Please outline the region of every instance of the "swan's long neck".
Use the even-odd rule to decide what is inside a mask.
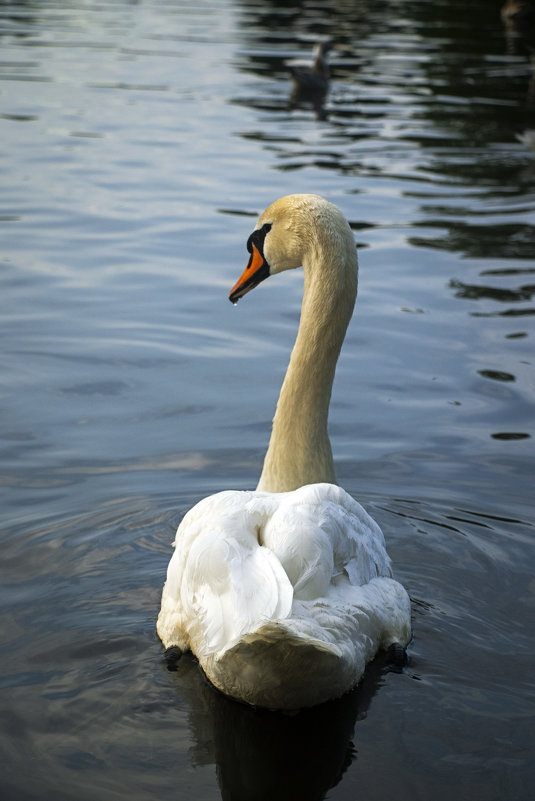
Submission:
[[[327,429],[329,405],[337,361],[354,305],[357,291],[357,258],[355,244],[346,222],[346,229],[335,247],[323,247],[316,242],[303,260],[304,278],[304,292],[299,329],[279,398],[273,424],[271,437],[258,487],[259,490],[275,492],[289,491],[310,483],[336,481],[330,442]]]

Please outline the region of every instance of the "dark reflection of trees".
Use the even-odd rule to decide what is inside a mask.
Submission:
[[[529,73],[529,54],[533,39],[533,29],[527,29],[520,45],[520,56],[525,56],[525,68],[521,71],[519,61],[510,63],[517,69],[514,73],[503,60],[504,48],[504,33],[500,15],[501,1],[490,3],[486,0],[477,0],[467,4],[452,3],[447,0],[431,3],[409,3],[407,10],[414,22],[414,30],[427,42],[438,36],[436,58],[427,60],[422,66],[428,77],[428,88],[437,93],[446,93],[451,97],[471,101],[490,98],[508,105],[508,118],[511,114],[511,99],[518,98],[518,122],[523,121],[523,104],[525,100]],[[478,126],[475,119],[470,127],[470,120],[476,117],[491,125],[497,110],[489,103],[474,106],[470,101],[465,106],[457,105],[457,111],[449,114],[451,125],[469,125],[472,137],[477,131]]]
[[[523,43],[523,40],[531,38],[533,30],[533,25],[535,21],[535,15],[533,6],[530,0],[505,0],[501,10],[501,18],[504,30],[507,51],[511,53],[515,53]]]
[[[525,70],[512,77],[509,69],[493,66],[490,57],[502,58],[504,50],[503,29],[500,17],[500,1],[490,4],[485,0],[462,4],[441,0],[434,2],[373,2],[369,0],[325,0],[319,4],[300,0],[237,0],[238,22],[244,44],[252,49],[241,51],[240,66],[245,71],[271,78],[289,78],[284,61],[298,50],[307,57],[312,43],[319,38],[330,38],[344,57],[333,65],[333,77],[358,82],[363,65],[377,64],[377,78],[385,80],[384,102],[388,102],[389,86],[412,90],[411,83],[422,87],[420,70],[427,76],[426,87],[438,101],[423,103],[421,94],[415,97],[420,109],[416,114],[430,121],[435,128],[445,127],[471,144],[488,142],[490,133],[495,139],[504,126],[503,112],[506,107],[507,125],[527,126],[525,103],[529,80],[529,49],[535,42],[524,38]],[[402,38],[397,35],[398,31],[420,40],[422,58],[417,70],[407,69],[405,75],[398,70],[389,74],[385,61],[379,61],[385,54],[406,56]],[[426,129],[418,139],[423,148],[433,148],[437,141]],[[501,109],[488,102],[489,97],[504,105]],[[380,37],[375,44],[370,46],[371,37]],[[516,98],[519,104],[513,109],[510,102]],[[416,58],[418,51],[413,49],[408,53]],[[360,96],[359,101],[364,104],[367,98]],[[466,175],[462,168],[458,175]]]
[[[482,202],[510,204],[512,198],[526,202],[532,207],[534,171],[523,162],[515,162],[502,143],[510,143],[511,151],[517,148],[514,131],[535,127],[533,72],[530,57],[533,44],[533,26],[527,26],[517,33],[514,58],[508,59],[511,49],[504,39],[504,30],[500,15],[501,1],[491,4],[482,0],[464,5],[443,1],[438,3],[420,3],[410,4],[416,32],[428,41],[436,36],[442,36],[435,57],[424,61],[422,67],[433,100],[422,104],[416,114],[422,123],[422,135],[412,137],[427,154],[427,164],[418,171],[460,194],[464,187],[477,188],[478,192],[472,205],[468,202],[463,205],[443,203],[441,208],[434,208],[426,204],[421,207],[426,219],[423,225],[445,231],[441,236],[412,237],[409,241],[414,246],[460,252],[469,257],[488,258],[532,259],[535,251],[535,226],[526,223],[494,224],[474,224],[466,221],[481,213]],[[533,294],[531,286],[501,293],[500,301],[507,302],[530,300]],[[459,298],[471,295],[492,297],[493,290],[471,287],[458,292]],[[429,129],[442,133],[440,140],[427,134]],[[428,219],[432,215],[440,216],[439,220]],[[532,156],[526,150],[526,160]]]
[[[0,2],[0,9],[2,9],[2,14],[0,22],[0,40],[5,35],[23,40],[32,36],[33,34],[32,26],[38,25],[40,21],[39,12],[42,11],[42,3],[38,0],[18,0],[18,3],[10,3]]]
[[[500,15],[501,2],[490,3],[480,0],[464,5],[444,1],[435,3],[409,3],[406,8],[414,23],[414,30],[428,45],[435,41],[435,57],[423,60],[421,67],[431,99],[419,106],[412,118],[421,122],[421,135],[411,133],[411,140],[417,142],[427,158],[427,164],[419,169],[421,176],[428,174],[432,183],[440,182],[458,192],[465,186],[479,189],[475,204],[461,207],[444,203],[442,209],[432,210],[427,204],[421,207],[427,219],[424,225],[446,230],[441,237],[411,237],[411,245],[460,252],[470,257],[532,259],[535,251],[535,227],[527,224],[474,225],[467,222],[486,199],[499,203],[525,197],[532,207],[534,171],[522,162],[515,163],[507,149],[493,147],[498,143],[510,143],[512,150],[516,148],[515,131],[535,127],[533,47],[534,31],[532,25],[522,29],[515,45],[516,60],[507,61],[503,54],[510,51],[504,40],[504,32]],[[442,218],[437,222],[427,220],[433,211]],[[465,218],[444,223],[444,219],[453,215]]]
[[[326,0],[317,4],[299,0],[245,0],[235,3],[240,13],[237,20],[245,48],[241,50],[238,68],[249,73],[271,79],[287,80],[287,94],[286,98],[270,96],[241,98],[240,102],[261,110],[279,111],[304,104],[309,105],[318,113],[316,98],[292,97],[290,73],[285,61],[297,57],[310,60],[312,44],[328,38],[344,57],[339,64],[332,64],[331,72],[334,79],[346,76],[354,77],[356,63],[354,59],[356,41],[361,45],[371,33],[379,31],[391,12],[388,3],[369,0]],[[324,109],[321,105],[319,117],[324,118]]]
[[[353,740],[355,723],[364,717],[386,670],[384,657],[379,656],[368,668],[358,688],[338,700],[291,715],[254,709],[230,700],[212,688],[204,678],[194,659],[187,655],[178,664],[177,680],[180,693],[191,699],[189,718],[194,745],[190,752],[193,763],[199,765],[215,764],[222,797],[226,801],[318,801],[338,783],[356,756]]]
[[[490,300],[505,304],[514,305],[508,309],[490,312],[474,312],[472,316],[493,317],[491,316],[518,317],[535,315],[535,307],[527,307],[515,308],[514,304],[531,301],[535,293],[535,284],[526,284],[514,289],[492,286],[485,284],[470,284],[457,280],[450,280],[449,287],[455,291],[455,297],[468,300]],[[534,273],[535,270],[522,270],[488,271],[480,274],[483,276],[492,274],[506,276]]]
[[[256,130],[240,134],[258,139],[270,153],[275,169],[289,171],[312,167],[331,171],[334,175],[373,175],[403,182],[398,163],[388,172],[393,153],[409,163],[408,177],[423,188],[411,192],[413,198],[422,198],[423,226],[438,228],[438,236],[412,236],[411,245],[457,251],[473,257],[531,258],[535,249],[535,226],[527,224],[475,225],[469,221],[490,201],[494,209],[521,200],[532,208],[535,160],[527,149],[524,156],[515,137],[516,130],[535,127],[535,94],[532,63],[535,41],[533,28],[518,37],[518,52],[508,55],[500,12],[502,1],[477,0],[464,4],[445,1],[391,3],[339,0],[312,3],[305,0],[236,0],[242,46],[238,55],[238,69],[265,78],[265,90],[256,83],[252,92],[233,99],[263,113]],[[331,61],[332,82],[324,140],[316,137],[311,147],[303,133],[296,141],[287,114],[291,85],[284,59],[309,54],[314,40],[332,38],[336,52]],[[393,122],[397,137],[382,141],[381,130]],[[460,206],[458,199],[467,188],[478,190]],[[440,198],[441,208],[430,205],[434,197]],[[264,112],[275,112],[271,120]]]
[[[378,28],[383,20],[389,20],[393,10],[389,2],[378,0],[323,0],[323,2],[313,3],[306,0],[237,0],[236,5],[241,10],[241,15],[238,19],[245,40],[254,45],[278,45],[287,41],[293,46],[300,41],[309,43],[316,38],[331,38],[340,45],[354,43],[356,34],[365,37]]]
[[[531,300],[535,292],[535,284],[522,286],[514,290],[500,287],[493,287],[485,285],[474,285],[464,283],[460,281],[452,280],[449,287],[456,290],[455,296],[461,298],[473,300],[486,299],[490,299],[506,303],[512,303]]]
[[[447,228],[447,233],[441,237],[410,237],[409,242],[415,246],[422,246],[461,252],[470,257],[489,258],[496,258],[533,259],[535,242],[535,227],[531,225],[518,223],[487,225],[475,225],[460,221],[448,223],[443,220],[427,220],[424,227]]]

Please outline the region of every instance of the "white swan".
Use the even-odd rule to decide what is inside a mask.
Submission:
[[[275,202],[262,214],[248,242],[249,264],[228,297],[235,302],[269,275],[303,265],[304,293],[299,329],[277,405],[270,441],[257,491],[226,491],[204,499],[188,512],[179,526],[163,592],[157,630],[163,644],[193,651],[210,681],[226,694],[250,704],[279,709],[298,709],[340,696],[355,685],[377,650],[398,643],[405,647],[410,638],[410,601],[404,588],[391,578],[391,567],[380,528],[357,502],[336,484],[327,427],[328,410],[336,363],[356,299],[358,266],[354,239],[348,224],[337,207],[315,195],[290,195]]]

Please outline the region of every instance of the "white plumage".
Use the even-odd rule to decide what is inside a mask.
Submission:
[[[225,491],[203,500],[188,512],[179,526],[163,592],[157,631],[165,645],[193,651],[211,682],[226,694],[251,704],[280,709],[296,709],[339,696],[356,684],[377,650],[398,642],[405,647],[410,638],[410,601],[404,588],[393,579],[382,531],[364,509],[335,483],[326,423],[334,369],[356,296],[357,259],[351,230],[337,208],[314,195],[296,195],[281,199],[264,212],[248,243],[251,260],[229,297],[234,301],[270,274],[302,264],[305,271],[305,290],[299,331],[280,396],[262,476],[256,491]]]

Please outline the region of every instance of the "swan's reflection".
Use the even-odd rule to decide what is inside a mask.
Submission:
[[[189,720],[193,742],[190,752],[193,765],[215,764],[223,801],[285,801],[318,801],[339,782],[356,755],[353,739],[356,721],[364,718],[386,670],[386,658],[381,655],[369,666],[359,686],[342,698],[292,715],[255,709],[238,703],[222,695],[207,682],[193,657],[187,654],[179,662],[177,673],[178,689],[186,698],[190,707]]]

